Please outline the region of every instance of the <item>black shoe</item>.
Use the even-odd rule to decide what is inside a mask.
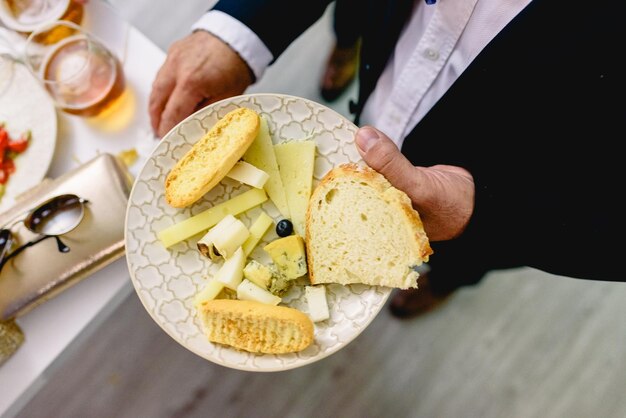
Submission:
[[[327,101],[334,101],[347,89],[356,76],[357,70],[359,43],[357,42],[353,47],[344,48],[334,47],[328,59],[326,69],[321,82],[321,96]]]
[[[437,308],[445,302],[455,292],[453,290],[443,293],[435,293],[429,283],[428,274],[422,274],[418,280],[418,288],[411,288],[404,290],[396,290],[392,296],[389,308],[392,315],[398,318],[403,319],[412,318],[431,311]]]

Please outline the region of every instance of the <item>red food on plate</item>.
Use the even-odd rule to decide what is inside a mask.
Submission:
[[[0,123],[0,197],[4,190],[3,184],[6,184],[10,177],[15,171],[16,167],[14,161],[16,157],[27,149],[31,138],[31,132],[27,131],[23,133],[16,139],[12,138],[6,128],[4,123]]]

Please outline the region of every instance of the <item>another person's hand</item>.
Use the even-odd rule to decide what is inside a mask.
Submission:
[[[203,31],[197,31],[173,44],[170,48],[165,62],[159,71],[153,83],[149,104],[149,112],[153,130],[160,138],[179,122],[202,106],[229,97],[242,94],[253,81],[252,73],[248,65],[231,47],[210,33]]]
[[[356,135],[357,149],[367,164],[372,168],[384,175],[393,186],[407,193],[412,202],[414,207],[419,213],[430,241],[441,241],[455,238],[463,232],[468,223],[473,212],[475,188],[472,175],[466,170],[458,166],[440,165],[429,167],[413,166],[409,160],[403,155],[395,144],[383,133],[371,127],[367,126],[359,129]]]

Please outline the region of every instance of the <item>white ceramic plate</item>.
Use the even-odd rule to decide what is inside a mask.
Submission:
[[[359,285],[328,285],[327,293],[331,316],[329,320],[315,324],[315,342],[303,352],[281,355],[254,354],[207,342],[193,306],[193,297],[203,286],[208,275],[217,271],[218,266],[201,257],[196,248],[197,236],[166,250],[157,238],[157,232],[247,190],[249,186],[242,186],[226,179],[196,204],[183,210],[170,207],[164,200],[164,180],[171,168],[214,123],[228,112],[238,107],[248,107],[267,117],[274,143],[297,139],[313,138],[318,143],[313,186],[333,167],[342,163],[362,161],[354,145],[355,125],[331,109],[308,100],[292,96],[265,94],[253,94],[227,99],[204,108],[182,122],[164,137],[144,165],[137,178],[130,196],[126,222],[126,256],[133,284],[141,301],[154,320],[173,338],[182,345],[205,359],[231,368],[253,371],[277,371],[290,369],[315,362],[339,350],[359,335],[375,317],[389,296],[390,288]],[[303,287],[309,280],[302,279],[283,299],[283,304],[306,311]],[[261,208],[276,220],[281,219],[275,207],[269,200],[259,208],[252,209],[239,218],[249,226]],[[268,260],[261,247],[277,237],[273,227],[251,255],[254,259]]]
[[[54,155],[57,133],[57,116],[54,103],[45,90],[32,75],[25,66],[0,56],[0,122],[5,122],[8,130],[12,137],[16,138],[27,130],[31,130],[32,136],[29,148],[15,158],[16,172],[12,174],[7,183],[5,193],[0,199],[0,213],[15,204],[16,197],[37,185],[44,179]]]

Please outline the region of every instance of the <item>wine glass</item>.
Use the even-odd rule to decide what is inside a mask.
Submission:
[[[68,113],[88,117],[97,116],[113,105],[125,90],[125,79],[120,61],[103,43],[75,23],[67,21],[56,21],[41,26],[30,33],[26,41],[24,52],[24,62],[44,86],[60,109]]]

